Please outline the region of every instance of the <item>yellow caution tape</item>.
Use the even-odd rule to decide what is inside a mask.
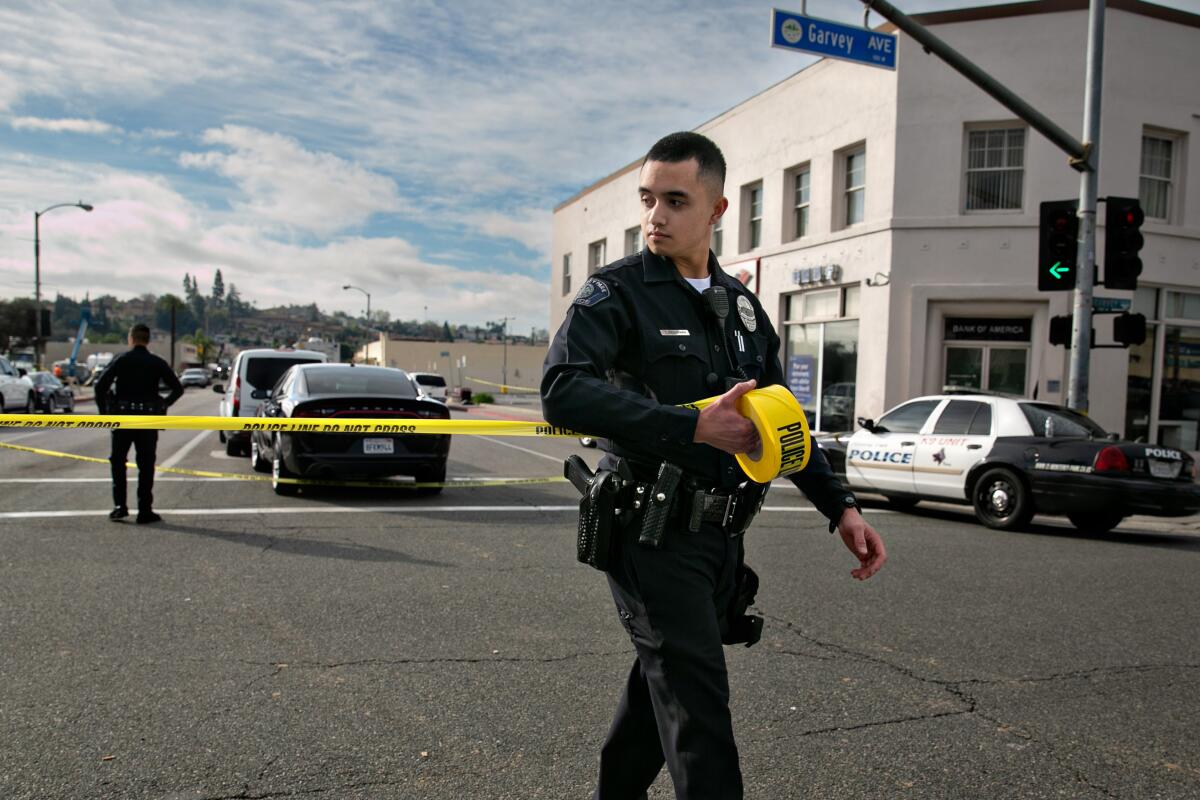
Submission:
[[[468,420],[456,419],[327,419],[309,418],[274,420],[262,418],[136,415],[72,415],[62,416],[17,414],[0,417],[0,428],[78,429],[209,430],[281,433],[440,434],[553,437],[577,437],[583,434],[542,421]],[[762,483],[803,470],[811,454],[811,434],[804,411],[786,386],[776,385],[748,392],[738,400],[738,411],[755,425],[761,441],[761,447],[753,453],[737,454],[738,463],[752,480]],[[712,396],[683,406],[699,410],[720,399]]]
[[[305,486],[418,489],[425,488],[480,488],[525,485],[540,485],[566,482],[566,478],[560,477],[528,478],[473,479],[447,482],[408,482],[381,480],[369,481],[341,481],[280,477],[277,482]],[[213,479],[231,479],[254,482],[265,482],[276,480],[269,476],[187,469],[174,467],[155,467],[158,472]],[[2,448],[44,456],[108,465],[109,459],[88,456],[0,442]],[[126,468],[136,468],[135,462],[126,462]]]
[[[509,384],[498,383],[467,376],[466,380],[491,386],[499,387],[504,394],[510,391],[531,392],[540,392],[539,388],[516,386]]]
[[[193,430],[214,430],[254,432],[388,434],[456,434],[506,436],[574,437],[582,434],[541,421],[410,419],[403,420],[374,418],[347,419],[292,418],[279,420],[257,417],[168,416],[148,415],[43,415],[13,414],[0,417],[0,428],[76,429]]]

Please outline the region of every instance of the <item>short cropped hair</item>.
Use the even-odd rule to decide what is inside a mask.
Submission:
[[[694,132],[684,131],[669,134],[655,143],[643,160],[643,167],[647,161],[656,161],[668,163],[678,163],[694,158],[698,164],[698,174],[701,179],[710,183],[716,188],[718,196],[723,193],[726,170],[726,162],[720,149],[713,141],[702,135]]]
[[[132,341],[138,344],[148,344],[150,340],[150,330],[147,325],[139,323],[135,325],[130,329],[129,336]]]

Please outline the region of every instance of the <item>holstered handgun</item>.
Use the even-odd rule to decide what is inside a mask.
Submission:
[[[670,516],[676,492],[682,476],[682,469],[668,462],[663,462],[660,466],[657,478],[644,501],[644,513],[638,541],[639,545],[653,549],[661,549],[667,521]]]
[[[564,475],[581,493],[577,540],[577,560],[601,571],[606,571],[609,563],[612,541],[612,530],[617,511],[616,504],[623,481],[617,472],[602,469],[594,473],[578,455],[571,455],[564,461]]]

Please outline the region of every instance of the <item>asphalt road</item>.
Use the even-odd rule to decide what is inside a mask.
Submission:
[[[588,798],[600,745],[632,655],[601,575],[573,561],[574,491],[563,484],[448,490],[433,499],[396,491],[328,490],[282,499],[265,483],[159,476],[156,505],[167,521],[154,527],[110,522],[106,466],[0,449],[0,798],[440,798]],[[1127,525],[1118,537],[1088,538],[1057,522],[1014,535],[987,531],[965,512],[938,508],[901,514],[869,506],[868,517],[886,538],[892,560],[871,582],[851,581],[852,559],[796,490],[780,487],[748,537],[748,559],[764,580],[757,607],[769,620],[760,646],[728,649],[735,719],[749,798],[1200,798],[1200,604],[1197,599],[1200,535]],[[455,437],[450,476],[554,477],[574,441]],[[248,460],[226,457],[214,433],[164,432],[158,463],[251,475]],[[106,457],[108,434],[88,431],[2,432],[0,442]],[[177,410],[209,414],[217,396],[191,389]],[[674,796],[664,774],[650,797]]]

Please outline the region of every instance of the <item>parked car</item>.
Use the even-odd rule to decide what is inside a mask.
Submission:
[[[818,439],[835,472],[842,474],[851,488],[878,493],[898,507],[910,507],[924,499],[971,504],[978,519],[989,527],[1008,530],[1024,527],[1036,513],[1065,515],[1077,528],[1092,533],[1107,533],[1129,515],[1182,516],[1200,512],[1200,486],[1196,482],[1197,465],[1188,453],[1168,447],[1118,440],[1087,417],[1068,408],[1044,402],[978,394],[945,394],[912,399],[887,412],[877,421],[859,418],[860,431]]]
[[[256,471],[272,473],[274,491],[279,494],[294,494],[298,485],[281,482],[280,478],[305,477],[328,479],[375,478],[409,474],[419,482],[444,483],[451,436],[423,434],[286,433],[255,431],[251,439],[251,461]],[[450,411],[444,404],[418,395],[409,374],[394,368],[340,364],[298,364],[288,369],[259,408],[258,416],[268,419],[310,418],[314,420],[329,419],[382,418],[401,422],[406,419],[449,419]],[[422,490],[426,493],[437,493],[441,488]]]
[[[33,385],[29,378],[16,368],[7,358],[0,356],[0,413],[7,411],[15,411],[25,413],[34,413],[36,408],[36,398]]]
[[[208,387],[210,380],[208,370],[203,368],[188,368],[183,371],[180,376],[180,382],[185,388],[189,386],[195,386]]]
[[[38,410],[52,415],[61,409],[69,413],[74,410],[74,395],[71,389],[65,385],[49,371],[30,372],[26,377],[30,380],[33,385],[36,406]]]
[[[409,374],[416,382],[424,394],[443,403],[447,402],[447,385],[444,377],[436,373],[420,372],[411,372]]]
[[[231,369],[231,377],[228,386],[219,383],[213,385],[213,392],[223,395],[219,407],[219,415],[223,417],[239,416],[254,417],[262,400],[268,396],[280,377],[291,367],[298,364],[324,363],[326,359],[324,354],[318,352],[282,348],[278,349],[251,349],[240,351]],[[247,455],[250,447],[250,437],[248,432],[219,432],[219,439],[225,443],[227,455]]]

